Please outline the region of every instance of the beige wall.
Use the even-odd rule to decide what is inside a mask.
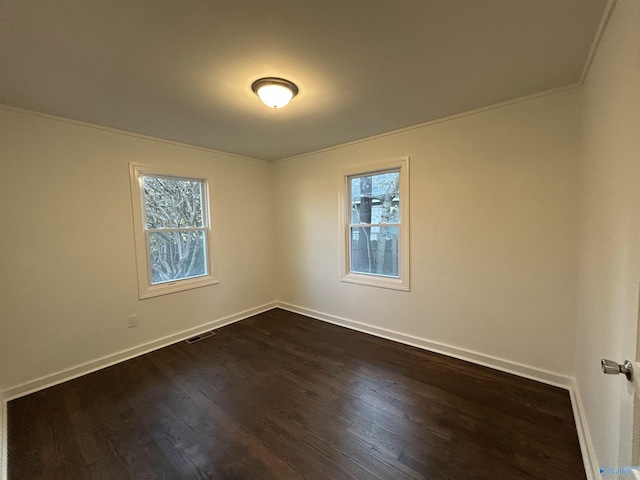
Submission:
[[[580,89],[583,105],[582,152],[582,184],[579,262],[579,276],[575,373],[599,465],[621,466],[632,464],[631,453],[632,396],[628,383],[623,378],[602,375],[599,365],[600,358],[608,358],[621,362],[625,357],[634,360],[638,311],[638,290],[640,279],[640,3],[636,0],[619,0],[605,32],[584,85]]]
[[[640,1],[619,0],[583,87],[270,165],[260,162],[0,108],[0,271],[0,391],[278,300],[323,313],[535,369],[576,378],[597,463],[615,466],[631,464],[631,396],[627,382],[600,374],[599,358],[621,359],[635,357],[640,271],[640,81]],[[222,284],[142,301],[138,301],[128,173],[128,161],[212,168],[217,180],[213,188],[219,252],[217,275]],[[341,166],[411,156],[412,291],[402,292],[340,282],[340,230],[338,212]],[[141,326],[127,330],[126,318],[137,313]]]
[[[0,389],[4,389],[216,320],[274,300],[273,276],[274,264],[271,223],[272,195],[271,170],[264,163],[7,110],[0,108],[0,216],[3,225],[0,240],[0,303],[2,307],[0,345]],[[182,165],[213,169],[215,181],[212,191],[218,238],[217,276],[221,284],[144,300],[138,301],[128,166],[129,161],[158,165]],[[130,329],[126,328],[126,318],[132,314],[138,314],[139,327]]]
[[[0,386],[1,390],[277,300],[562,375],[571,375],[573,358],[576,221],[575,152],[577,148],[577,92],[571,90],[271,165],[263,163],[18,112],[0,108],[2,176],[0,211],[8,235],[1,236],[0,262],[4,273],[0,286],[3,334],[0,338]],[[217,179],[213,190],[219,249],[218,261],[220,285],[139,301],[137,295],[128,171],[128,161],[158,164],[181,164],[213,168]],[[338,207],[341,166],[400,157],[411,156],[412,248],[412,291],[408,293],[340,282]],[[137,313],[140,327],[126,329],[126,317]]]
[[[294,305],[489,356],[564,375],[573,374],[577,211],[576,156],[578,137],[577,90],[568,91],[323,152],[285,161],[276,165],[276,215],[281,279],[278,300]],[[338,199],[342,184],[340,166],[397,158],[410,155],[412,288],[408,293],[340,282],[340,227],[338,223]]]

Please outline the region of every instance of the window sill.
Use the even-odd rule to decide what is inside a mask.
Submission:
[[[407,280],[402,278],[379,276],[381,275],[373,275],[352,273],[348,273],[341,278],[342,282],[358,284],[382,288],[405,291],[411,291]]]
[[[204,276],[191,279],[179,280],[174,282],[170,282],[148,286],[143,290],[139,292],[139,298],[140,300],[188,290],[218,284],[221,282],[210,276]]]

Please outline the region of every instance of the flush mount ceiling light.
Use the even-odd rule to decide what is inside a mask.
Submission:
[[[252,91],[257,95],[264,104],[272,108],[281,108],[285,106],[298,94],[299,90],[295,84],[285,79],[273,77],[261,78],[253,82],[251,86]]]

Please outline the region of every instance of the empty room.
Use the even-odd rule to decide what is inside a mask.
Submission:
[[[331,0],[163,1],[25,0],[0,2],[0,401],[0,479],[267,479],[640,479],[640,366],[637,355],[640,287],[640,6],[639,0]]]

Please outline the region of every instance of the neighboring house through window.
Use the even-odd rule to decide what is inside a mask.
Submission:
[[[397,160],[355,167],[344,171],[345,191],[342,212],[344,230],[343,281],[409,291],[409,200],[408,159]]]
[[[209,174],[159,168],[130,163],[130,172],[133,213],[135,232],[139,293],[140,299],[218,283],[212,276],[209,183]]]

